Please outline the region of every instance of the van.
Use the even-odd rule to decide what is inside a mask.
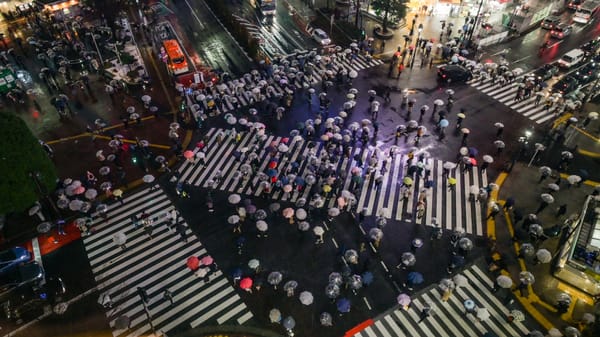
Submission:
[[[585,56],[585,52],[583,50],[579,49],[574,49],[565,54],[562,58],[558,60],[558,63],[560,67],[568,69],[582,62]]]
[[[551,30],[553,29],[561,22],[559,17],[551,15],[551,16],[546,17],[541,23],[541,28]]]

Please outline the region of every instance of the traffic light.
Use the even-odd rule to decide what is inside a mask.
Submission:
[[[365,40],[366,36],[366,32],[365,32],[364,28],[361,28],[360,35],[361,39],[362,40],[360,41]]]
[[[182,101],[180,105],[180,111],[184,111],[186,107],[186,105],[185,101]]]
[[[137,165],[138,159],[136,155],[132,155],[131,160],[134,165]]]

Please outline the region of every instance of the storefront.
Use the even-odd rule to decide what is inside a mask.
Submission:
[[[35,0],[34,3],[38,4],[44,11],[48,11],[55,15],[59,17],[67,17],[77,15],[79,8],[79,0]]]
[[[600,295],[600,200],[591,196],[586,201],[582,211],[578,219],[572,223],[569,229],[571,234],[561,248],[560,252],[555,265],[554,276],[561,280],[570,284],[592,296]]]

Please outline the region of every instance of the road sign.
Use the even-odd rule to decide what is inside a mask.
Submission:
[[[4,94],[8,92],[16,87],[16,81],[14,74],[10,69],[4,68],[5,69],[0,69],[0,94]]]

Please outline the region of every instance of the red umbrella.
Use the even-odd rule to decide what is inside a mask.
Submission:
[[[199,268],[200,262],[197,256],[190,256],[187,260],[186,264],[189,269],[193,271],[197,270]]]
[[[277,162],[275,161],[271,161],[268,166],[271,169],[275,169],[277,166]]]
[[[211,265],[214,261],[212,257],[207,255],[202,258],[200,262],[201,262],[201,264],[206,266]]]
[[[252,287],[253,281],[251,278],[247,277],[242,279],[241,278],[240,284],[240,288],[243,289],[249,289]]]
[[[282,139],[281,142],[282,143],[287,144],[289,142],[289,138],[287,137],[286,137]]]
[[[470,159],[471,163],[473,166],[477,166],[477,160],[475,158],[471,157]]]
[[[189,159],[194,157],[194,155],[193,151],[188,150],[183,153],[183,154],[186,159]]]

